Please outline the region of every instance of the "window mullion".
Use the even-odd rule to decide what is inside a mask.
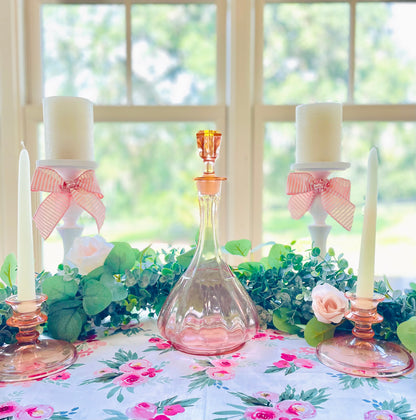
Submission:
[[[132,34],[131,21],[132,17],[131,12],[131,0],[126,0],[125,5],[125,15],[126,37],[126,90],[127,104],[131,106],[133,102],[132,97]]]
[[[355,76],[355,43],[356,21],[356,0],[350,0],[350,22],[349,45],[349,63],[348,86],[348,103],[354,103]]]

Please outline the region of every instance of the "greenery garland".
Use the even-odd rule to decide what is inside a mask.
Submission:
[[[173,248],[158,252],[149,247],[141,251],[133,248],[127,243],[116,242],[103,265],[82,276],[76,268],[60,265],[56,274],[43,271],[36,276],[37,291],[49,296],[44,308],[49,317],[44,327],[52,337],[72,341],[85,338],[97,327],[119,329],[133,321],[138,321],[145,310],[150,317],[157,316],[169,292],[187,268],[196,249],[187,250]],[[241,281],[257,307],[262,328],[275,328],[288,333],[304,336],[310,345],[316,345],[324,339],[333,336],[335,330],[351,330],[351,324],[346,320],[340,324],[323,324],[316,320],[312,308],[311,291],[317,284],[328,283],[343,292],[353,289],[357,279],[342,254],[337,257],[331,248],[323,260],[320,256],[318,247],[310,250],[307,256],[296,253],[292,246],[270,243],[271,247],[268,256],[257,262],[247,260],[252,252],[250,240],[229,241],[224,248],[228,253],[241,256],[246,260],[232,269],[237,278]],[[411,289],[404,292],[393,290],[385,279],[375,283],[375,291],[384,295],[386,299],[378,305],[378,312],[384,316],[384,321],[374,326],[377,337],[393,341],[400,341],[412,351],[416,351],[416,285],[412,282]],[[0,345],[14,341],[17,330],[7,325],[6,321],[11,315],[11,309],[3,300],[16,292],[15,280],[16,274],[16,258],[11,253],[5,260],[0,273]]]

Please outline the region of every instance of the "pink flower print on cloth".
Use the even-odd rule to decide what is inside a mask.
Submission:
[[[152,363],[147,360],[143,359],[138,359],[126,363],[120,366],[119,370],[123,372],[136,372],[136,373],[147,369],[147,368],[151,367]]]
[[[238,365],[238,362],[235,360],[222,358],[220,359],[211,360],[211,364],[215,366],[215,367],[226,368],[224,369],[231,368]]]
[[[293,419],[303,419],[315,417],[316,413],[315,407],[310,403],[306,401],[289,400],[285,400],[277,404],[276,407],[288,420]]]
[[[163,413],[167,415],[168,416],[173,416],[179,413],[182,413],[186,410],[179,404],[175,404],[173,405],[169,405],[164,407]]]
[[[294,354],[282,352],[281,355],[281,360],[273,363],[273,366],[269,366],[264,373],[272,373],[279,372],[284,370],[286,375],[293,373],[297,370],[301,368],[311,369],[316,366],[315,362],[308,359],[299,358]]]
[[[231,370],[223,368],[215,367],[211,367],[213,368],[209,368],[206,370],[206,374],[211,378],[217,380],[227,380],[231,379],[235,377],[235,372]]]
[[[62,371],[50,377],[51,380],[58,381],[70,379],[71,375],[68,371],[64,370],[66,371]]]
[[[7,401],[9,402],[2,403],[0,406],[0,419],[2,419],[13,416],[19,409],[20,407],[17,403],[12,401]]]
[[[30,406],[21,407],[19,411],[15,415],[16,420],[30,420],[34,419],[38,420],[49,419],[53,415],[54,411],[52,407],[47,405],[28,405]]]
[[[364,420],[401,420],[401,418],[399,417],[393,412],[389,410],[371,410],[364,414]]]
[[[139,373],[131,372],[129,372],[117,377],[113,380],[113,383],[121,387],[133,387],[139,384],[146,382],[149,378],[147,376],[143,376]]]
[[[244,418],[247,419],[279,419],[281,414],[276,408],[270,407],[249,407],[244,413]]]
[[[145,402],[141,402],[135,406],[126,410],[126,415],[130,418],[134,420],[140,420],[153,419],[153,418],[157,412],[157,406],[151,403]]]
[[[278,393],[263,391],[262,391],[255,393],[253,396],[257,398],[262,398],[272,403],[277,403],[279,400],[280,395]]]
[[[301,368],[305,368],[310,369],[316,366],[315,363],[307,359],[297,358],[293,360],[293,362],[297,367]]]
[[[272,363],[274,364],[273,365],[280,369],[288,368],[292,365],[286,360],[281,360],[277,362]]]

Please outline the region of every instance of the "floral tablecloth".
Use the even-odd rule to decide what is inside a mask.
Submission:
[[[405,376],[393,379],[360,378],[338,373],[319,363],[312,348],[302,339],[275,331],[260,332],[238,352],[218,357],[206,357],[187,355],[173,349],[170,344],[160,336],[154,320],[146,319],[141,324],[129,326],[114,334],[76,343],[80,357],[72,367],[54,376],[38,381],[14,384],[0,383],[0,419],[54,419],[122,420],[135,419],[173,420],[288,419],[389,419],[416,420],[416,375],[414,371]]]

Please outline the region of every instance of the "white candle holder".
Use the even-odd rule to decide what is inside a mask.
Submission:
[[[83,210],[71,197],[71,202],[70,206],[63,217],[63,225],[57,227],[57,230],[61,237],[63,242],[64,256],[63,262],[67,264],[66,257],[67,253],[71,248],[75,239],[81,236],[83,229],[77,222]],[[96,161],[87,161],[67,159],[58,159],[54,160],[38,160],[36,163],[37,167],[45,167],[53,169],[66,181],[70,181],[75,179],[82,173],[87,170],[95,170],[97,166]]]
[[[314,224],[308,226],[312,241],[312,246],[320,248],[320,256],[324,258],[327,251],[327,239],[332,227],[326,224],[327,213],[323,206],[320,193],[315,196],[309,211],[314,220]],[[350,167],[350,163],[346,162],[309,162],[305,163],[295,163],[291,165],[291,169],[295,171],[300,171],[309,173],[316,179],[327,179],[331,172],[345,170]]]

